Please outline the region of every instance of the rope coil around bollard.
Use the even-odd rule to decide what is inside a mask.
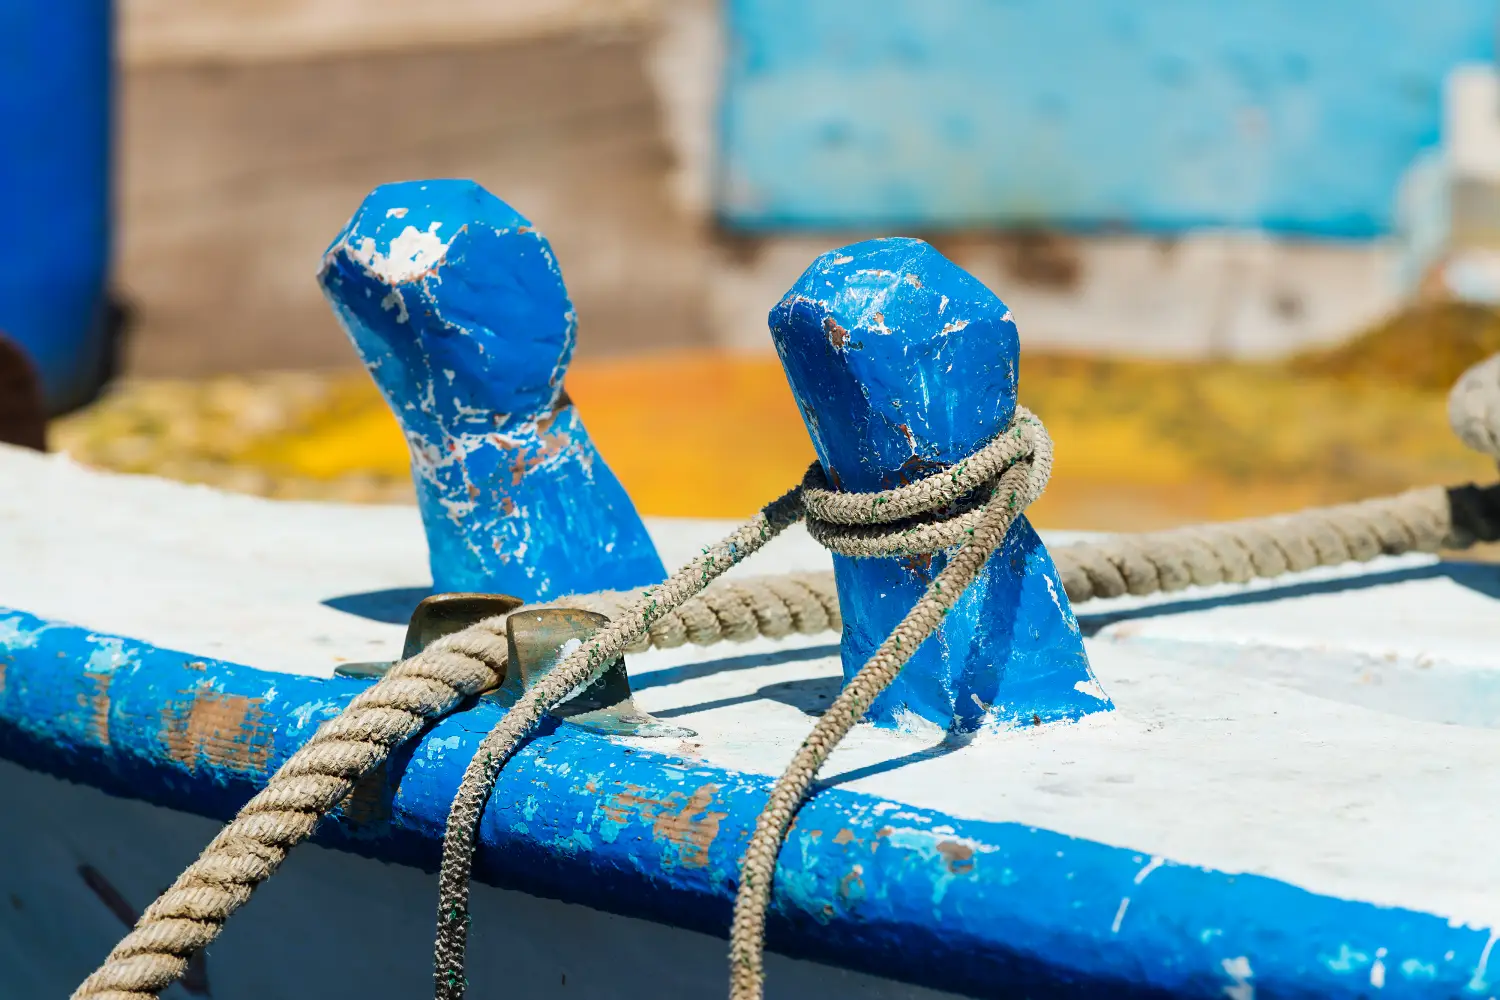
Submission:
[[[823,714],[772,791],[747,848],[731,931],[731,996],[737,1000],[761,995],[764,927],[776,857],[787,829],[821,765],[967,587],[1025,507],[1039,496],[1051,471],[1051,446],[1042,424],[1019,406],[1009,429],[968,460],[901,489],[869,494],[839,494],[827,490],[820,465],[812,463],[801,485],[765,508],[746,524],[655,588],[647,588],[638,600],[555,667],[482,741],[463,777],[448,818],[439,881],[439,908],[435,952],[435,995],[442,1000],[460,1000],[464,996],[469,887],[476,831],[485,804],[502,766],[551,706],[588,680],[663,617],[796,521],[807,518],[814,537],[831,541],[837,551],[906,552],[937,551],[957,544],[959,549],[922,598]],[[988,486],[983,505],[951,521],[901,523],[963,500]],[[882,542],[870,526],[894,525]]]
[[[1039,496],[1051,469],[1050,442],[1037,418],[1020,407],[1009,429],[968,459],[915,483],[873,494],[831,492],[816,462],[802,483],[660,585],[635,592],[587,595],[546,603],[601,611],[612,620],[525,694],[481,743],[452,805],[445,834],[435,957],[435,993],[442,1000],[463,997],[469,877],[479,815],[504,763],[552,706],[624,651],[838,629],[841,621],[831,572],[713,582],[792,524],[806,517],[810,533],[830,550],[855,558],[957,549],[926,593],[825,712],[771,792],[745,855],[731,933],[731,999],[760,997],[765,918],[779,845],[822,763],[970,583],[1025,508]],[[429,721],[453,711],[464,699],[498,686],[506,670],[505,615],[445,637],[390,670],[289,758],[73,994],[74,1000],[150,1000],[182,976],[190,956],[216,939],[227,919],[366,774]],[[1407,552],[1429,552],[1500,540],[1500,486],[1418,489],[1399,496],[1288,515],[1079,543],[1052,552],[1071,601],[1224,583]],[[1464,443],[1500,460],[1500,355],[1467,371],[1450,396],[1450,419]]]

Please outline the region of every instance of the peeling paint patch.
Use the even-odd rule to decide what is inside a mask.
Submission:
[[[135,662],[135,658],[125,647],[125,640],[118,637],[90,636],[90,641],[94,648],[85,665],[85,670],[100,673],[111,672]]]
[[[367,237],[348,247],[349,256],[375,275],[391,283],[411,281],[425,274],[442,261],[449,245],[436,234],[442,223],[434,220],[425,233],[412,226],[408,226],[390,241],[388,253],[379,253],[375,239]]]
[[[885,840],[894,847],[912,851],[924,858],[939,862],[942,870],[932,880],[932,901],[934,906],[941,903],[951,882],[958,878],[969,878],[975,875],[977,854],[994,852],[995,848],[964,837],[954,836],[951,828],[942,827],[928,830],[907,827],[897,828],[884,827],[877,835],[885,834]]]
[[[966,875],[973,871],[974,863],[974,849],[970,845],[951,840],[939,841],[935,850],[944,858],[949,872],[956,875]]]
[[[170,757],[194,772],[202,761],[210,767],[245,773],[263,772],[271,749],[271,735],[261,699],[222,693],[205,682],[193,690],[182,693],[186,699],[169,702],[162,711],[162,734]]]
[[[1111,934],[1118,934],[1131,901],[1130,897],[1126,896],[1121,899],[1115,915],[1111,925]]]
[[[404,300],[399,289],[392,289],[381,301],[380,305],[383,310],[390,311],[394,310],[397,312],[396,323],[405,325],[409,320],[409,315],[406,309]]]
[[[1473,975],[1468,985],[1468,989],[1476,992],[1485,990],[1489,987],[1488,974],[1488,964],[1493,952],[1496,941],[1500,939],[1500,929],[1492,930],[1479,958]]]
[[[78,702],[86,717],[85,730],[88,736],[96,745],[107,747],[110,741],[109,730],[109,719],[111,704],[109,692],[114,675],[113,671],[85,671],[83,675],[85,683],[78,696]]]
[[[633,821],[650,824],[655,840],[669,844],[675,851],[678,862],[687,867],[704,867],[708,860],[708,851],[719,831],[720,823],[729,813],[707,809],[713,802],[718,786],[714,784],[701,785],[689,798],[676,790],[664,797],[654,797],[638,786],[626,786],[626,790],[609,795],[599,807],[611,824],[621,828]]]
[[[832,316],[825,317],[823,325],[831,345],[837,349],[842,348],[847,344],[849,337],[848,330],[837,322]]]
[[[1165,864],[1165,859],[1159,856],[1152,856],[1149,861],[1136,875],[1133,880],[1134,884],[1139,885],[1143,883],[1152,873]]]
[[[1338,955],[1323,958],[1324,964],[1330,971],[1346,974],[1363,968],[1370,963],[1370,957],[1367,953],[1352,949],[1346,944],[1341,944]]]
[[[865,887],[862,877],[865,869],[860,865],[855,863],[850,870],[840,881],[838,890],[841,898],[847,902],[856,902],[864,897]]]

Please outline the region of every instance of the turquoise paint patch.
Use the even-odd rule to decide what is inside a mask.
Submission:
[[[110,672],[134,662],[133,653],[125,647],[126,640],[117,637],[99,636],[90,636],[89,639],[95,648],[86,661],[84,667],[85,671],[92,673]]]
[[[28,617],[14,616],[0,620],[0,650],[17,651],[34,647],[40,640],[41,633],[51,626],[46,624],[36,625],[31,624],[36,620]]]
[[[1371,962],[1371,958],[1369,954],[1351,949],[1347,944],[1341,944],[1337,955],[1322,958],[1324,964],[1331,970],[1336,972],[1345,973],[1368,968]]]
[[[1436,967],[1416,959],[1407,959],[1398,965],[1402,975],[1409,979],[1417,980],[1430,981],[1436,978],[1437,972]]]

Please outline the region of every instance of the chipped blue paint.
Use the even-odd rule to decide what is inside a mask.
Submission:
[[[782,856],[769,930],[771,947],[785,953],[976,996],[1081,997],[1366,997],[1377,984],[1388,997],[1486,996],[1500,981],[1489,967],[1495,936],[1436,916],[1316,895],[1272,879],[1197,868],[1024,825],[967,820],[834,787],[821,789],[799,814]],[[228,818],[313,731],[365,686],[365,682],[274,674],[107,636],[0,609],[7,639],[0,649],[0,757],[110,792],[217,818]],[[770,786],[769,778],[691,764],[561,725],[549,725],[504,769],[481,823],[476,878],[491,884],[721,935],[727,930],[739,859]],[[434,868],[448,806],[468,760],[503,710],[488,700],[433,727],[419,746],[398,752],[382,774],[384,813],[369,821],[340,812],[318,832],[323,843],[390,861]],[[174,752],[164,718],[203,689],[262,711],[266,754],[255,766]],[[122,651],[102,712],[85,664],[101,650]],[[233,744],[234,732],[215,732],[221,746]]]
[[[626,492],[599,455],[562,383],[574,346],[577,320],[550,245],[525,217],[472,181],[433,180],[386,185],[373,190],[326,252],[320,277],[326,295],[406,432],[436,591],[502,592],[531,600],[606,589],[626,589],[664,580],[666,573]]]
[[[886,239],[859,243],[824,254],[813,263],[770,314],[771,332],[821,462],[835,487],[855,491],[885,489],[927,475],[960,460],[1004,430],[1015,412],[1019,342],[1009,309],[983,285],[921,240]],[[971,587],[873,706],[869,716],[881,724],[899,724],[911,714],[945,727],[970,731],[987,721],[1032,724],[1110,709],[1088,666],[1078,626],[1049,555],[1027,520],[1022,516]],[[948,557],[833,559],[844,624],[841,651],[846,679],[859,670],[925,591]]]
[[[724,6],[728,37],[716,207],[736,227],[889,227],[1045,224],[1174,232],[1205,226],[1236,226],[1360,239],[1390,230],[1401,172],[1439,137],[1444,75],[1459,62],[1494,60],[1496,7],[1493,0],[1264,0],[1236,3],[1171,0],[731,0]]]

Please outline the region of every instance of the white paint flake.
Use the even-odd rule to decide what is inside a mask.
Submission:
[[[409,316],[399,289],[394,288],[380,301],[381,308],[386,311],[397,309],[396,323],[401,324],[408,322]]]
[[[1223,994],[1231,1000],[1254,1000],[1255,990],[1251,980],[1254,974],[1247,956],[1240,956],[1221,960],[1221,966],[1225,973],[1233,982],[1223,988]]]
[[[1476,965],[1475,971],[1467,987],[1471,991],[1477,992],[1485,990],[1488,986],[1487,971],[1487,966],[1495,944],[1500,935],[1500,929],[1492,929],[1489,937]]]
[[[1130,902],[1130,896],[1122,897],[1113,921],[1111,927],[1111,934],[1118,934],[1124,917]]]
[[[425,233],[409,225],[399,235],[391,240],[388,253],[381,255],[373,237],[364,237],[357,246],[350,246],[348,251],[352,259],[364,266],[368,272],[392,284],[413,280],[432,270],[443,258],[448,246],[437,234],[442,222],[433,221]]]
[[[1108,699],[1106,695],[1096,681],[1092,679],[1076,681],[1073,688],[1081,693],[1089,696],[1101,701],[1107,701]]]
[[[1151,873],[1164,865],[1165,859],[1159,856],[1153,856],[1150,860],[1137,874],[1134,878],[1134,884],[1138,885],[1142,884]]]

